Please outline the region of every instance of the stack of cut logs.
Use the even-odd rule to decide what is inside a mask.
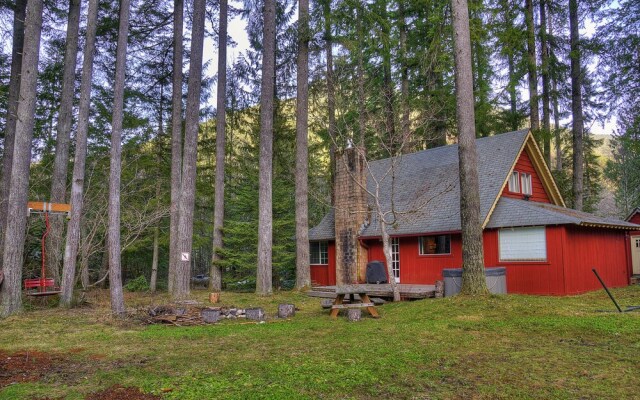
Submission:
[[[225,319],[243,319],[260,322],[266,320],[267,316],[262,308],[245,308],[247,309],[232,307],[207,307],[202,305],[192,304],[180,304],[176,305],[163,305],[151,307],[146,310],[144,319],[147,324],[169,324],[177,326],[188,326],[212,324]],[[287,318],[295,315],[295,306],[292,304],[280,304],[278,310],[278,318]]]

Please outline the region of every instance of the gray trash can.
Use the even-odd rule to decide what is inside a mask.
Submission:
[[[506,279],[506,267],[492,267],[490,268],[485,268],[485,275],[488,289],[493,294],[507,294]],[[462,268],[453,268],[451,269],[443,269],[444,287],[445,297],[454,296],[460,292],[462,281]]]

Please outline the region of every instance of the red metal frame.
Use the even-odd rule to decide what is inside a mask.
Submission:
[[[45,231],[43,234],[41,241],[42,260],[41,269],[41,274],[40,278],[26,279],[24,281],[24,286],[25,290],[32,289],[38,289],[34,292],[28,292],[27,295],[40,296],[52,295],[61,293],[55,285],[54,279],[50,278],[46,278],[46,238],[50,231],[49,212],[44,212],[45,218]],[[51,287],[51,291],[47,289]]]

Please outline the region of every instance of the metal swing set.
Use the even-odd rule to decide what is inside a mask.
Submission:
[[[41,274],[39,278],[25,279],[24,284],[25,294],[32,296],[49,296],[61,293],[59,286],[57,286],[53,278],[46,278],[46,239],[50,232],[50,228],[49,215],[68,215],[71,209],[69,204],[42,202],[28,202],[27,206],[29,214],[33,213],[40,214],[44,214],[45,224],[45,230],[41,239],[42,262],[41,267]]]

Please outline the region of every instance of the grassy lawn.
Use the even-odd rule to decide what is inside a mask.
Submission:
[[[261,306],[273,317],[280,302],[292,302],[300,309],[291,320],[270,319],[262,325],[235,319],[208,326],[180,327],[161,325],[145,326],[133,320],[115,321],[109,315],[107,291],[96,291],[91,294],[92,307],[70,310],[35,307],[21,315],[0,321],[0,351],[7,354],[29,351],[47,352],[57,357],[57,366],[34,381],[11,384],[0,389],[0,399],[64,398],[77,400],[118,383],[169,399],[319,399],[485,399],[506,398],[615,399],[638,398],[640,383],[640,310],[625,314],[598,311],[615,309],[603,291],[567,298],[508,295],[499,297],[431,299],[380,306],[381,320],[365,317],[358,323],[349,323],[344,316],[332,321],[316,300],[299,293],[279,293],[267,299],[250,294],[222,293],[221,304],[240,307]],[[168,302],[164,295],[127,294],[127,306],[133,308]],[[640,285],[612,291],[622,305],[640,305]],[[196,290],[194,297],[204,302],[208,293]]]

